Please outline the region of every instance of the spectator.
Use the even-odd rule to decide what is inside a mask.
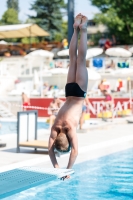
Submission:
[[[60,61],[59,61],[55,63],[55,67],[58,68],[62,68],[63,67],[63,63]]]
[[[105,104],[106,110],[113,111],[112,108],[113,110],[114,101],[112,95],[110,94],[109,93],[107,90],[104,90],[103,93],[105,97]]]
[[[102,79],[99,85],[98,84],[98,89],[99,89],[102,94],[105,89],[103,84],[105,80],[106,81],[104,78],[103,81]]]
[[[109,38],[107,38],[105,44],[104,45],[104,49],[107,50],[107,49],[112,47],[112,43]]]
[[[98,44],[99,42],[99,47],[103,48],[105,44],[106,40],[104,37],[102,37],[100,38]]]
[[[107,63],[106,69],[115,69],[115,64],[113,60],[111,60],[111,61],[108,65]]]
[[[48,82],[45,82],[43,85],[43,95],[46,96],[48,91],[49,91],[49,86]]]
[[[30,105],[30,101],[27,95],[23,92],[22,95],[22,99],[23,107],[23,111],[26,111],[27,108],[26,107]]]
[[[117,85],[116,91],[118,92],[122,90],[123,88],[123,81],[120,79],[119,78],[117,83],[116,87]]]
[[[63,38],[62,44],[64,49],[67,49],[68,47],[68,42],[66,38],[64,40]]]
[[[27,55],[26,54],[26,53],[21,47],[19,50],[19,54],[23,56]]]

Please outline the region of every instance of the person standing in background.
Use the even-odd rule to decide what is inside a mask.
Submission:
[[[114,100],[111,94],[106,90],[104,90],[103,93],[105,97],[105,104],[106,110],[111,111],[113,114],[113,110]]]
[[[104,37],[101,37],[98,42],[99,43],[99,47],[102,48],[104,47],[106,40]]]
[[[30,101],[27,95],[23,92],[22,95],[22,101],[23,107],[23,111],[26,111],[28,109],[26,107],[30,105]]]
[[[49,91],[49,86],[48,82],[45,82],[43,85],[43,96],[47,96],[47,92]]]
[[[104,46],[104,50],[106,50],[112,47],[112,43],[109,38],[107,38],[105,43]]]
[[[102,79],[98,86],[98,88],[101,93],[102,94],[105,89],[103,84],[105,80],[104,78],[103,81]]]
[[[66,38],[64,38],[62,42],[63,48],[66,49],[68,48],[68,42]]]

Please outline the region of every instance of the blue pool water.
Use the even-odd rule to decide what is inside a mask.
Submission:
[[[0,124],[1,124],[0,133],[0,134],[4,134],[17,133],[17,122],[12,122],[8,121],[10,122],[5,122],[1,121]],[[38,122],[37,124],[37,128],[40,129],[48,129],[49,128],[49,124],[44,122]]]
[[[64,181],[64,182],[59,180],[46,184],[38,186],[33,188],[14,195],[4,199],[7,200],[63,200],[108,200],[106,199],[113,200],[133,200],[133,148],[128,150],[113,154],[90,161],[83,162],[74,166],[75,173],[70,180]]]

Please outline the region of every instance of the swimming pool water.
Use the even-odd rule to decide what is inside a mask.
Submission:
[[[17,122],[5,122],[1,121],[0,124],[1,124],[0,133],[0,134],[4,134],[17,133]],[[37,129],[48,129],[49,128],[49,124],[45,122],[38,122],[37,125]]]
[[[106,199],[113,200],[133,200],[133,149],[128,150],[113,154],[90,161],[83,162],[74,166],[75,173],[70,180],[64,181],[59,181],[61,180],[56,181],[27,190],[4,199],[7,200],[64,200],[108,200]]]

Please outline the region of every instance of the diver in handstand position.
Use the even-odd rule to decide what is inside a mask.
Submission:
[[[68,169],[72,168],[78,154],[78,143],[76,131],[77,126],[78,126],[84,100],[86,96],[87,87],[88,83],[88,73],[86,67],[86,63],[87,39],[87,21],[88,21],[87,17],[80,14],[78,14],[75,19],[74,26],[73,24],[74,30],[74,31],[70,44],[69,52],[70,58],[70,65],[67,78],[67,83],[65,87],[66,99],[66,101],[60,110],[51,129],[51,132],[49,140],[49,155],[54,168],[59,168],[59,166],[56,159],[54,149],[55,149],[60,152],[67,152],[71,150],[71,151],[67,168]],[[78,35],[80,31],[80,38],[79,47],[78,44]],[[77,53],[77,45],[78,47],[78,56]],[[71,176],[67,176],[64,178],[68,178]]]

